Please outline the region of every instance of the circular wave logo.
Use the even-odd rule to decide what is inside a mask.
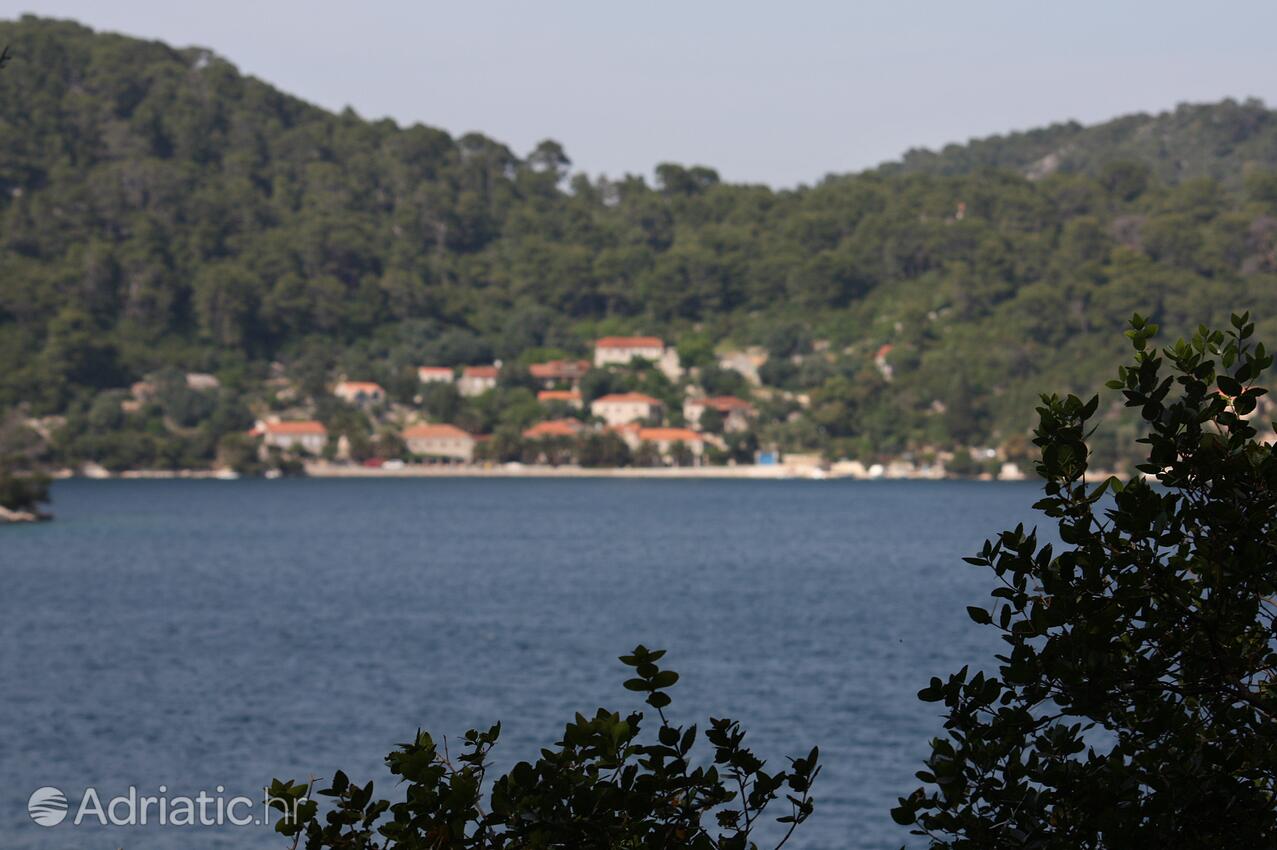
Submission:
[[[58,825],[66,818],[68,809],[67,799],[61,790],[55,787],[47,786],[38,789],[32,793],[28,801],[28,811],[33,821],[37,824],[44,827],[53,827]]]

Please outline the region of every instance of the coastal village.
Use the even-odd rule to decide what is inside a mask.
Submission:
[[[604,337],[595,343],[593,361],[560,359],[531,364],[525,370],[536,386],[536,398],[546,416],[521,432],[522,439],[530,444],[536,461],[555,466],[572,455],[571,444],[588,436],[610,436],[622,442],[631,453],[647,459],[648,465],[692,467],[706,463],[706,449],[727,451],[722,434],[705,430],[700,423],[707,409],[720,413],[723,432],[746,432],[756,409],[749,402],[732,396],[706,397],[690,389],[681,411],[671,417],[661,399],[639,392],[607,393],[585,402],[580,383],[590,369],[657,369],[673,382],[683,376],[676,351],[656,337]],[[333,385],[333,395],[389,428],[397,427],[409,461],[424,464],[467,465],[500,459],[484,451],[493,435],[470,433],[456,425],[426,421],[413,410],[390,404],[384,387],[372,381],[342,380]],[[264,458],[273,450],[288,455],[340,462],[352,461],[350,441],[340,437],[331,446],[327,426],[315,419],[287,419],[276,416],[258,421],[250,434],[260,438]],[[461,398],[476,398],[495,391],[502,378],[502,363],[457,367],[421,365],[416,372],[423,388],[452,387]],[[404,457],[364,459],[364,468],[402,468]]]
[[[305,404],[261,416],[247,435],[256,441],[257,458],[271,470],[300,470],[312,475],[438,474],[545,472],[573,473],[594,470],[667,470],[671,473],[755,477],[943,478],[946,474],[943,461],[921,465],[908,460],[869,465],[855,460],[832,461],[817,454],[783,453],[774,446],[759,445],[754,428],[759,412],[756,402],[772,398],[779,391],[762,385],[758,371],[768,354],[760,349],[724,353],[717,368],[739,376],[743,393],[710,395],[698,381],[700,369],[683,367],[677,350],[656,336],[607,336],[594,341],[592,359],[553,359],[516,366],[499,362],[457,366],[422,364],[416,370],[419,391],[409,404],[393,401],[382,384],[348,375],[331,386],[331,395],[366,422],[374,440],[357,446],[347,433],[335,433],[321,418],[306,415]],[[430,416],[432,396],[476,402],[493,395],[506,384],[529,387],[539,411],[519,433],[477,433]],[[679,393],[675,403],[638,390],[597,391],[599,382],[584,388],[588,376],[602,373],[618,378],[601,384],[641,384],[650,377]],[[1015,463],[986,464],[982,477],[1018,480],[1025,476]],[[875,353],[876,368],[890,381],[889,345]],[[292,389],[280,380],[284,400],[292,397]],[[986,459],[997,463],[992,449]]]
[[[1026,433],[994,434],[988,444],[963,444],[956,428],[966,421],[968,437],[979,430],[954,395],[948,404],[899,379],[896,372],[912,353],[896,344],[870,338],[835,347],[829,340],[809,339],[800,347],[741,345],[684,333],[676,345],[651,335],[583,335],[559,348],[505,349],[506,359],[459,356],[462,347],[434,346],[431,351],[448,353],[432,362],[408,349],[394,358],[298,359],[269,363],[254,373],[159,371],[124,387],[98,392],[78,416],[12,417],[4,427],[23,438],[1,438],[32,456],[50,458],[46,466],[55,477],[166,477],[557,476],[1024,480],[1031,471],[1033,448]],[[906,399],[939,427],[890,446],[877,443],[855,421],[867,399],[884,396]],[[1277,414],[1277,406],[1261,397],[1250,417],[1261,423]],[[1090,475],[1100,479],[1117,471],[1100,461],[1092,464]]]
[[[417,359],[408,349],[392,357],[296,358],[264,364],[250,372],[165,369],[87,397],[74,415],[12,416],[0,425],[4,440],[44,466],[52,477],[161,477],[561,476],[1023,480],[1030,469],[1028,436],[1014,434],[983,446],[926,438],[885,448],[848,424],[868,397],[918,392],[899,383],[892,364],[899,346],[869,339],[842,346],[814,338],[801,345],[738,345],[695,333],[682,335],[676,345],[655,335],[588,335],[552,348],[505,348],[505,358],[465,356],[465,346],[426,345],[442,357]],[[934,399],[927,412],[938,421],[954,413]]]

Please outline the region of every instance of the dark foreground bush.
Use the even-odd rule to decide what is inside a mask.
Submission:
[[[1160,850],[1277,847],[1277,693],[1274,619],[1277,593],[1277,464],[1271,442],[1261,442],[1252,419],[1264,390],[1254,383],[1273,361],[1251,338],[1253,327],[1244,314],[1225,332],[1203,330],[1159,354],[1146,345],[1157,329],[1136,315],[1128,332],[1137,352],[1111,386],[1140,411],[1147,429],[1144,478],[1086,484],[1089,426],[1099,399],[1044,397],[1036,437],[1047,496],[1036,506],[1056,522],[1063,547],[1039,546],[1035,533],[1020,527],[991,539],[970,563],[993,572],[998,581],[991,607],[968,609],[974,622],[999,630],[1006,645],[992,676],[963,670],[920,691],[922,700],[944,703],[946,737],[934,740],[920,787],[892,810],[896,820],[931,838],[931,847]]]
[[[665,653],[640,647],[620,659],[636,673],[624,687],[643,693],[659,717],[654,740],[639,740],[644,714],[621,715],[600,708],[592,718],[578,714],[554,748],[545,748],[535,763],[522,762],[487,786],[488,753],[499,738],[500,726],[465,734],[463,748],[455,756],[424,732],[386,757],[387,766],[401,780],[399,801],[373,800],[373,784],[355,785],[340,771],[319,794],[331,798],[332,806],[321,814],[307,784],[275,781],[269,792],[281,812],[296,808],[299,817],[280,821],[275,829],[293,838],[293,847],[341,850],[521,850],[525,848],[572,848],[578,850],[638,848],[690,848],[694,850],[745,850],[771,803],[783,796],[785,830],[775,847],[780,848],[813,810],[810,788],[819,770],[816,748],[806,758],[791,759],[789,769],[773,773],[743,745],[744,731],[732,720],[712,718],[704,735],[713,749],[712,762],[699,764],[692,754],[698,739],[697,728],[671,725],[664,711],[679,675],[656,664]]]

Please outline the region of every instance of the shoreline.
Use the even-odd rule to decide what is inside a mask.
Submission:
[[[53,514],[40,510],[15,510],[0,506],[0,525],[41,523],[53,520]]]
[[[814,468],[806,469],[780,466],[638,467],[592,467],[507,464],[488,466],[409,465],[399,469],[392,469],[331,465],[307,465],[306,475],[317,478],[433,478],[446,477],[503,478],[620,478],[643,479],[733,479],[758,480],[821,479],[847,476],[830,474]]]
[[[923,480],[1023,482],[1025,478],[999,478],[989,475],[970,477],[946,475],[933,468],[887,468],[880,474],[869,474],[860,463],[836,463],[827,468],[804,464],[679,467],[587,467],[511,464],[486,466],[474,465],[408,465],[398,468],[370,467],[314,462],[305,464],[305,478],[521,478],[695,480],[844,480],[882,481]],[[95,480],[239,480],[239,476],[228,470],[197,469],[193,470],[139,469],[112,473],[99,468],[83,471],[59,470],[52,477],[61,480],[76,478]]]

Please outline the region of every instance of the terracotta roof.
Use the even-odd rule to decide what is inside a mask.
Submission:
[[[693,399],[693,403],[698,403],[723,413],[729,412],[733,410],[753,410],[753,405],[742,399],[731,396],[720,396],[698,399]]]
[[[466,377],[481,378],[497,378],[499,370],[497,366],[468,366],[463,368],[463,374]]]
[[[421,366],[417,368],[419,374],[445,374],[452,375],[454,370],[450,367],[438,366]]]
[[[658,406],[663,405],[661,401],[650,396],[641,393],[629,392],[630,393],[610,394],[595,399],[593,404],[604,403],[638,403]]]
[[[657,442],[666,441],[670,442],[681,441],[686,443],[693,442],[701,442],[703,438],[699,433],[687,428],[665,427],[640,428],[638,432],[639,439],[643,441]]]
[[[664,344],[662,338],[646,336],[610,336],[598,339],[595,344],[596,348],[663,348]]]
[[[538,392],[537,396],[538,400],[543,402],[552,401],[581,401],[581,393],[577,390],[543,390]]]
[[[874,356],[875,360],[880,360],[884,358],[893,350],[894,346],[890,343],[887,343],[880,346],[877,350]]]
[[[562,419],[541,422],[524,431],[522,436],[526,439],[534,439],[561,436],[572,437],[581,431],[583,427],[579,421],[574,419]]]
[[[336,384],[335,391],[346,390],[352,392],[364,392],[368,393],[385,392],[379,384],[374,382],[352,381],[343,381]]]
[[[455,439],[466,438],[473,439],[472,435],[458,427],[447,424],[423,424],[410,427],[404,430],[402,435],[404,439]]]
[[[298,421],[263,422],[253,430],[268,434],[283,435],[327,435],[326,427],[320,422],[312,420]]]
[[[543,379],[554,379],[578,377],[589,369],[589,361],[583,360],[554,360],[546,362],[529,365],[529,372],[532,377]]]

